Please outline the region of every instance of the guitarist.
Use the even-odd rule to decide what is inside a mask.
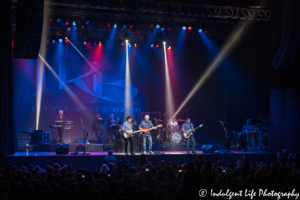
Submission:
[[[131,134],[130,131],[133,131],[132,117],[131,116],[127,116],[125,121],[122,126],[122,131],[128,134],[129,135]],[[130,144],[130,149],[131,155],[134,155],[133,150],[133,140],[131,135],[130,137],[126,138],[124,136],[125,144],[125,154],[128,154],[127,150],[128,148],[128,140]]]
[[[183,124],[182,128],[182,132],[189,134],[188,130],[189,131],[190,129],[193,133],[195,130],[193,124],[192,122],[191,124],[191,121],[189,117],[186,118],[186,123]],[[189,154],[190,154],[189,147],[189,143],[191,139],[192,145],[192,153],[195,154],[196,154],[195,149],[195,140],[193,134],[188,138],[186,138],[187,152]]]
[[[143,137],[143,145],[144,155],[146,152],[146,141],[148,137],[149,143],[149,153],[152,154],[152,139],[151,132],[149,131],[147,131],[145,135]],[[151,120],[149,120],[149,115],[145,115],[144,120],[140,123],[139,128],[139,129],[143,128],[147,128],[148,127],[149,129],[153,127],[153,124]]]

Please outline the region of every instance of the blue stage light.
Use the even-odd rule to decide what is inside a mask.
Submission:
[[[86,24],[89,24],[89,21],[87,21]]]
[[[126,25],[124,25],[123,27],[125,30],[126,26]]]
[[[61,19],[57,19],[57,22],[61,21],[59,20]]]
[[[164,31],[164,28],[161,28],[161,31]]]
[[[55,43],[55,40],[53,40],[53,43]]]
[[[199,29],[198,32],[201,33],[202,31],[202,29]]]
[[[73,23],[74,27],[76,24],[76,22],[74,20]]]
[[[151,48],[152,47],[155,45],[151,44]]]
[[[184,26],[183,25],[182,30],[186,30],[186,27]]]
[[[114,25],[115,29],[117,26],[115,23]]]
[[[62,42],[64,40],[60,39],[59,38],[59,42]]]
[[[160,25],[156,25],[156,28],[159,29],[160,27]]]

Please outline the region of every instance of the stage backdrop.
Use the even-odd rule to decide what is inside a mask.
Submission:
[[[98,111],[106,121],[111,113],[117,118],[124,119],[126,49],[121,43],[104,41],[102,46],[77,42],[71,38],[77,50],[69,43],[55,43],[43,41],[41,55],[45,59],[29,60],[14,59],[14,123],[19,146],[24,146],[27,138],[22,132],[36,129],[37,116],[36,114],[38,85],[42,93],[38,129],[50,130],[47,125],[53,124],[59,110],[63,110],[66,117],[74,122],[75,128],[69,131],[69,140],[73,132],[74,140],[82,138],[83,129],[78,118],[82,118],[87,132],[91,133],[92,120]],[[195,135],[197,143],[221,143],[224,139],[224,131],[219,121],[224,121],[228,131],[240,131],[248,118],[252,118],[254,122],[258,122],[258,117],[269,117],[269,41],[265,39],[269,29],[267,25],[259,23],[247,32],[244,38],[231,54],[223,61],[219,67],[178,114],[177,119],[191,117],[194,125],[205,124]],[[152,42],[160,47],[150,47],[150,43],[144,42],[138,43],[137,47],[129,47],[129,59],[131,79],[131,88],[132,108],[129,113],[135,118],[139,117],[137,113],[148,111],[152,112],[157,111],[163,115],[169,108],[165,103],[165,72],[164,53],[161,40]],[[227,28],[215,37],[203,36],[199,42],[189,42],[181,38],[171,41],[167,41],[167,46],[171,45],[171,49],[167,51],[170,76],[173,91],[175,110],[179,107],[198,80],[219,52],[233,29]],[[53,137],[58,135],[55,129]],[[257,29],[264,30],[258,32]]]

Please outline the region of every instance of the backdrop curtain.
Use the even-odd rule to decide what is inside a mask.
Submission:
[[[15,141],[13,123],[13,79],[12,56],[12,35],[11,28],[12,30],[11,21],[11,1],[1,1],[0,15],[2,20],[2,38],[0,48],[0,58],[1,62],[0,67],[0,79],[1,83],[0,88],[0,119],[1,117],[0,124],[0,155],[9,155],[14,154],[15,150]]]

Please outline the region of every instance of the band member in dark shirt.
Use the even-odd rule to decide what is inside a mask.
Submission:
[[[112,132],[112,126],[116,124],[116,122],[114,118],[114,114],[112,114],[111,113],[110,118],[107,122],[107,131],[108,133]]]
[[[189,131],[193,132],[195,131],[193,123],[191,123],[191,119],[189,118],[190,117],[186,118],[186,123],[183,124],[182,128],[182,132],[185,133],[189,133]],[[189,147],[189,143],[191,139],[192,145],[192,153],[195,154],[196,154],[195,149],[195,140],[193,134],[188,138],[186,138],[186,141],[187,153],[190,154]]]
[[[126,122],[124,122],[122,127],[122,131],[128,134],[129,135],[132,135],[129,133],[133,131],[132,117],[128,116],[127,115]],[[131,136],[127,138],[124,137],[125,143],[125,154],[128,154],[128,150],[127,152],[128,146],[128,141],[130,144],[130,149],[131,155],[134,155],[133,150],[133,141],[132,136]]]
[[[58,135],[57,139],[60,144],[62,141],[63,136],[65,128],[65,121],[70,121],[64,116],[63,115],[63,110],[61,110],[60,109],[59,114],[56,118],[56,121],[63,121],[61,122],[57,122],[57,124],[62,125],[62,127],[58,127]]]
[[[97,138],[101,138],[100,137],[102,138],[104,130],[103,125],[105,122],[101,117],[99,113],[96,113],[96,116],[93,120],[92,127],[92,131],[94,131]]]

